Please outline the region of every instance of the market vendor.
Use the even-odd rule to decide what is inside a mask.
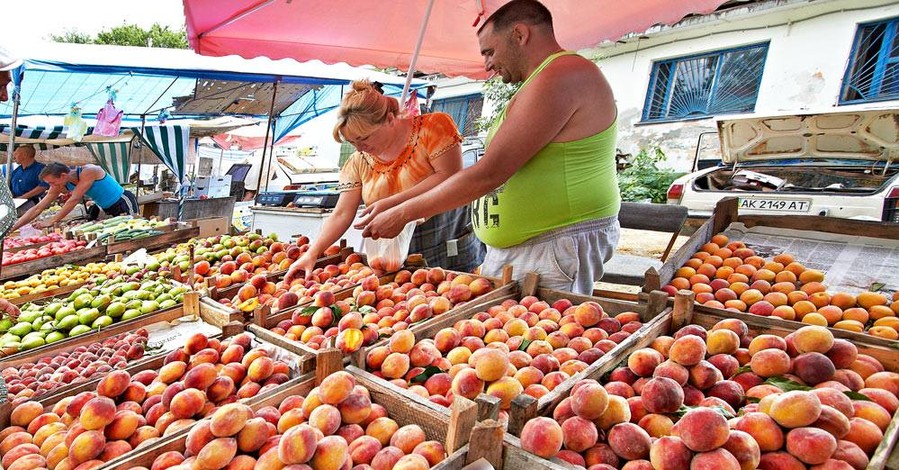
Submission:
[[[61,163],[54,162],[47,165],[40,173],[40,179],[50,185],[47,194],[38,203],[17,220],[13,228],[15,230],[31,222],[52,204],[60,194],[68,193],[69,197],[57,214],[49,220],[32,224],[37,228],[44,228],[54,225],[64,219],[86,195],[94,202],[93,208],[87,212],[91,221],[99,218],[100,210],[108,216],[116,216],[126,214],[136,214],[138,207],[135,195],[126,190],[100,167],[96,165],[86,165],[72,169]]]
[[[19,207],[19,210],[24,211],[36,205],[47,190],[50,185],[41,180],[39,176],[45,165],[35,160],[36,151],[32,145],[19,146],[13,153],[13,157],[18,166],[12,171],[11,182],[11,190],[14,198],[29,200],[28,202]]]
[[[310,274],[320,253],[333,244],[345,233],[354,219],[361,201],[365,203],[367,212],[377,213],[382,205],[393,206],[422,193],[444,181],[462,168],[461,137],[451,117],[444,113],[409,116],[401,113],[398,100],[383,95],[375,85],[367,81],[357,81],[343,98],[333,136],[337,142],[347,141],[357,149],[342,167],[337,188],[340,194],[335,210],[324,223],[320,235],[309,248],[291,267],[285,279],[288,283],[301,273]],[[430,264],[460,271],[471,271],[481,262],[483,247],[472,233],[466,207],[438,213],[415,228],[409,252],[421,253]]]
[[[588,295],[603,273],[603,263],[611,258],[618,241],[620,197],[616,178],[615,155],[617,111],[612,89],[595,63],[561,47],[556,39],[549,10],[537,0],[512,0],[495,11],[476,33],[486,70],[500,75],[504,83],[522,83],[489,130],[485,155],[474,165],[463,170],[425,192],[359,222],[364,236],[393,238],[407,222],[471,203],[475,233],[489,248],[480,274],[499,277],[505,264],[513,266],[513,277],[519,279],[531,271],[539,273],[541,286]]]

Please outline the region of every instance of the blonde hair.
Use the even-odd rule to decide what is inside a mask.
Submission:
[[[350,91],[345,94],[338,111],[338,118],[333,130],[333,137],[338,142],[343,142],[343,131],[347,129],[357,135],[366,135],[371,133],[375,127],[385,122],[390,112],[399,118],[399,104],[396,99],[385,96],[375,88],[369,80],[352,81]]]

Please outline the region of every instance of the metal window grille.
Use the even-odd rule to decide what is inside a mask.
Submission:
[[[754,110],[769,44],[765,43],[732,49],[654,62],[643,115],[643,121],[668,121],[706,117],[721,114],[750,112]]]
[[[856,103],[887,100],[899,98],[899,18],[892,19],[859,25],[844,79],[840,100],[840,104]]]
[[[483,96],[479,94],[451,98],[440,100],[435,100],[432,106],[432,112],[444,112],[451,116],[460,132],[464,136],[477,135],[477,130],[475,124],[476,120],[481,116],[483,105]]]

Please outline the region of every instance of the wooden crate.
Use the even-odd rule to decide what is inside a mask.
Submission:
[[[109,237],[106,242],[107,248],[109,254],[124,254],[133,252],[143,248],[150,251],[186,241],[199,235],[200,230],[198,226],[193,225],[179,222],[153,229],[164,233],[134,240],[129,240],[117,242],[113,236]]]
[[[46,257],[30,261],[4,266],[0,270],[0,281],[22,278],[39,273],[47,269],[54,268],[68,264],[83,264],[96,261],[101,261],[107,256],[106,245],[100,245],[89,248],[85,248],[66,253],[59,255]]]
[[[2,357],[2,365],[15,365],[34,361],[38,358],[82,345],[86,345],[122,333],[132,332],[140,328],[162,321],[170,321],[187,316],[201,316],[199,309],[199,295],[194,292],[184,293],[184,302],[171,308],[143,315],[127,321],[115,323],[111,326],[65,339],[36,348]]]
[[[502,295],[456,311],[451,311],[410,328],[415,334],[417,340],[434,337],[440,330],[451,327],[458,321],[470,318],[475,314],[508,299],[516,300],[528,295],[533,295],[540,299],[550,303],[565,298],[577,304],[589,301],[598,303],[605,312],[613,316],[625,312],[637,312],[644,324],[640,331],[647,328],[650,321],[670,309],[666,304],[667,296],[663,293],[657,292],[647,296],[644,302],[633,302],[582,295],[561,291],[537,287],[538,279],[536,275],[527,275],[523,281],[510,284],[504,287]],[[513,401],[510,411],[509,427],[519,430],[527,420],[556,405],[577,381],[584,378],[599,377],[596,372],[601,366],[615,357],[615,353],[636,340],[628,337],[598,361],[558,386],[550,393],[536,400],[528,395],[521,395]],[[351,362],[360,369],[364,370],[367,353],[370,349],[386,343],[386,339],[352,354]],[[486,415],[490,414],[486,409],[498,406],[487,396],[482,394],[478,404],[482,414]],[[396,386],[397,393],[405,394],[409,399],[431,402]]]
[[[428,440],[436,440],[443,443],[455,464],[445,462],[433,468],[450,469],[457,469],[463,466],[465,454],[455,452],[467,444],[470,433],[475,423],[477,408],[474,403],[463,398],[458,399],[451,412],[447,412],[406,400],[378,382],[371,380],[368,374],[358,374],[358,370],[351,368],[347,370],[355,376],[356,383],[368,389],[372,402],[384,406],[388,412],[388,416],[400,425],[417,424],[423,429]],[[276,389],[247,401],[247,405],[256,410],[266,406],[278,406],[285,398],[295,395],[306,395],[328,375],[342,368],[340,352],[334,349],[321,351],[326,358],[319,370],[314,374],[307,374],[286,383]],[[120,457],[107,463],[103,468],[110,470],[124,470],[140,466],[150,468],[154,459],[165,452],[173,451],[184,452],[186,437],[188,430],[184,430],[171,436],[164,438],[150,446]]]
[[[646,273],[646,282],[642,290],[657,290],[671,281],[676,271],[716,234],[726,229],[731,223],[738,222],[743,223],[746,227],[763,226],[802,230],[811,230],[829,233],[891,239],[899,239],[899,224],[890,224],[813,216],[761,216],[737,215],[737,198],[726,198],[719,202],[711,218],[673,255],[665,263],[659,271],[651,267]],[[835,337],[844,338],[854,342],[859,341],[886,346],[896,347],[897,341],[846,330],[830,328]],[[725,315],[730,311],[704,306],[697,306],[699,310]],[[780,320],[784,326],[793,325],[792,328],[798,328],[802,323],[789,320]],[[775,317],[775,323],[779,323]]]
[[[271,331],[280,321],[290,319],[293,312],[311,306],[310,302],[270,315],[270,309],[265,307],[254,312],[253,323],[248,325],[248,330],[267,341],[281,346],[295,353],[308,358],[304,363],[310,368],[315,367],[315,358],[319,351],[309,347],[301,342],[288,339]],[[483,295],[456,307],[440,315],[424,321],[410,325],[408,329],[414,332],[418,336],[431,329],[430,325],[437,324],[443,325],[444,318],[456,318],[460,315],[467,315],[482,309],[485,305],[494,303],[499,299],[507,299],[515,285],[511,283],[502,284],[502,280],[488,278],[494,286],[493,290]],[[335,300],[344,300],[353,296],[355,286],[335,292]],[[395,273],[380,277],[382,284],[393,281]],[[379,342],[369,347],[382,343]],[[364,348],[359,351],[368,350]],[[471,276],[478,277],[470,274],[466,274]]]
[[[23,304],[36,301],[50,297],[55,297],[70,293],[86,285],[88,283],[75,283],[54,289],[51,289],[41,292],[18,297],[17,298],[9,299],[10,303],[17,305],[23,305]]]
[[[709,329],[721,320],[735,318],[744,322],[749,328],[750,335],[771,334],[783,337],[806,325],[792,322],[788,325],[778,322],[772,322],[770,318],[739,312],[694,309],[693,294],[689,291],[681,291],[675,299],[673,308],[667,310],[653,320],[645,327],[629,337],[627,346],[603,357],[610,357],[607,361],[598,361],[596,365],[603,363],[587,378],[598,379],[627,361],[628,356],[636,350],[647,347],[659,336],[671,335],[685,325],[694,324]],[[871,470],[882,470],[894,449],[899,433],[899,413],[896,413],[884,434],[884,438],[871,459],[867,468]],[[899,355],[894,348],[863,341],[854,342],[860,354],[869,355],[879,360],[887,371],[899,372]],[[570,388],[558,398],[555,404],[528,418],[540,415],[551,416],[556,404],[570,394]],[[510,418],[510,434],[520,435],[521,428],[512,431]],[[563,468],[573,468],[563,463]]]

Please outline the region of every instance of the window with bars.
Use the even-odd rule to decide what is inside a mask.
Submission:
[[[844,80],[839,104],[844,104],[899,99],[899,17],[887,20],[859,25]]]
[[[443,112],[449,114],[454,121],[460,133],[464,136],[471,136],[477,134],[475,122],[481,115],[483,106],[483,96],[480,94],[469,95],[438,100],[434,101],[431,107],[431,112]]]
[[[765,43],[732,49],[654,62],[642,120],[648,122],[681,120],[706,117],[721,114],[750,112],[754,110],[769,44]]]

